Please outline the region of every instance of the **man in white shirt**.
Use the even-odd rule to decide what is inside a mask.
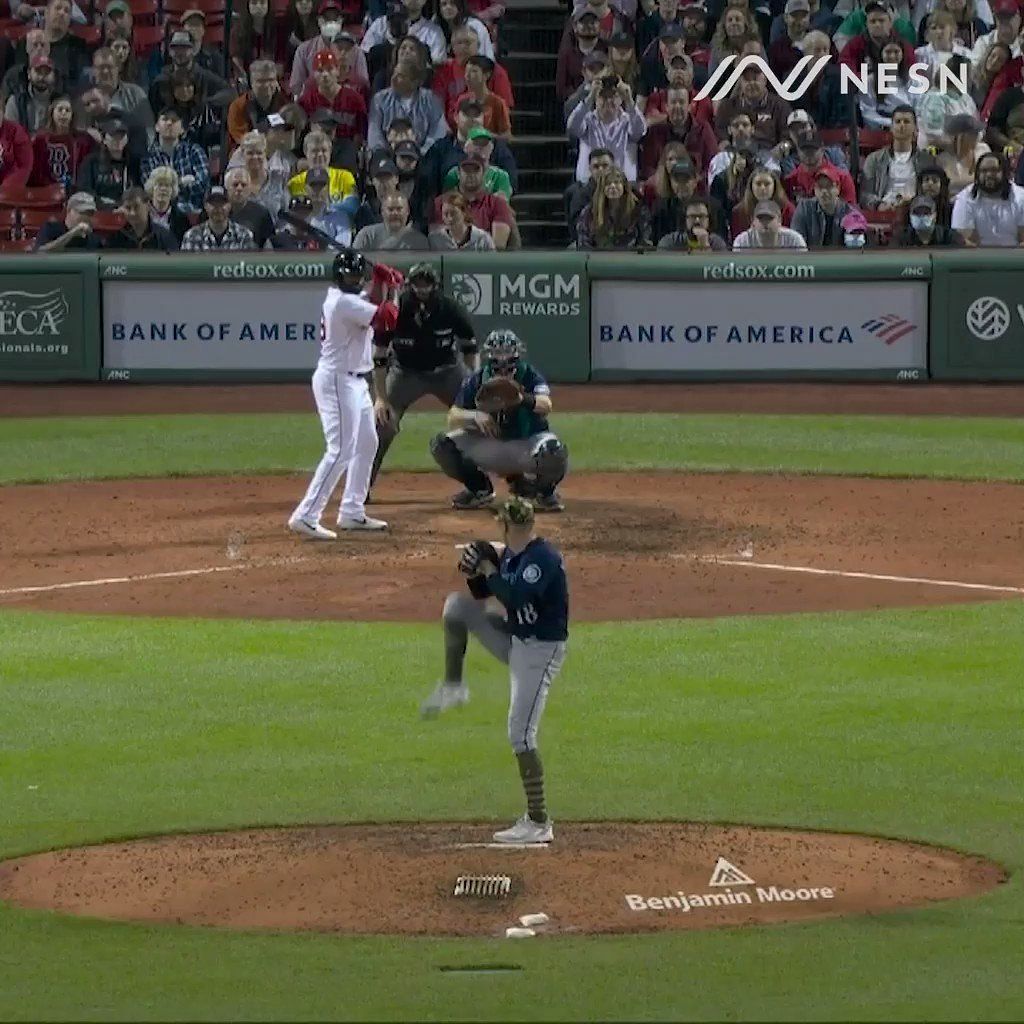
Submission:
[[[335,540],[338,534],[320,525],[320,519],[343,474],[346,480],[337,526],[344,531],[379,531],[387,529],[387,522],[366,516],[365,505],[378,438],[367,378],[372,370],[372,341],[375,331],[393,331],[397,323],[398,307],[391,299],[402,282],[402,274],[380,263],[373,268],[372,281],[368,283],[370,264],[362,255],[349,249],[336,255],[333,266],[334,282],[329,288],[323,306],[321,325],[321,353],[311,383],[326,442],[326,449],[305,495],[288,520],[288,529],[306,539],[320,541]]]
[[[780,206],[774,200],[762,200],[755,206],[752,226],[738,235],[733,242],[733,251],[748,249],[791,249],[807,251],[805,239],[797,232],[782,226],[782,216]]]
[[[1008,166],[1005,157],[998,153],[987,153],[977,161],[974,186],[961,192],[954,202],[951,225],[960,235],[965,245],[971,247],[1015,247],[1024,245],[1024,189],[1012,183]]]
[[[995,0],[992,6],[992,11],[995,21],[995,29],[977,38],[970,57],[974,66],[980,66],[992,44],[996,42],[1002,42],[1010,46],[1012,58],[1021,57],[1021,50],[1019,36],[1021,30],[1022,20],[1021,12],[1016,0]]]
[[[408,21],[407,33],[417,38],[429,48],[433,65],[437,68],[448,60],[448,47],[442,30],[436,22],[422,17],[425,0],[402,0]],[[369,53],[373,47],[386,44],[395,44],[397,41],[392,34],[388,23],[389,19],[387,13],[374,19],[365,33],[360,45],[364,53]]]

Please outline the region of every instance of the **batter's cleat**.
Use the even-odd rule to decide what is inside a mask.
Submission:
[[[447,709],[462,706],[468,703],[470,694],[468,686],[464,683],[454,684],[440,682],[420,708],[421,716],[425,718],[435,717]]]
[[[493,837],[496,842],[511,845],[525,845],[549,843],[553,841],[553,832],[552,823],[550,819],[542,824],[534,822],[528,815],[524,815],[509,828],[494,833]]]
[[[466,489],[454,496],[452,500],[452,507],[458,510],[471,510],[487,508],[493,504],[494,498],[494,490],[480,491],[473,491]]]
[[[370,517],[364,515],[358,518],[354,517],[343,517],[339,519],[338,524],[339,528],[343,531],[361,531],[376,532],[383,531],[388,529],[388,522]]]
[[[555,513],[564,511],[565,507],[556,491],[553,491],[547,494],[539,495],[533,499],[533,505],[535,512],[542,513]]]
[[[533,499],[536,494],[536,489],[535,484],[528,480],[522,475],[514,475],[505,478],[511,494],[518,497],[529,499]]]
[[[326,541],[332,541],[337,539],[337,533],[320,525],[301,518],[293,516],[287,523],[287,528],[292,532],[311,540]]]

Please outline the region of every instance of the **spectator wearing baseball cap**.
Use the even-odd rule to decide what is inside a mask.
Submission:
[[[179,247],[178,240],[169,229],[154,221],[150,212],[149,198],[142,187],[134,187],[126,191],[118,211],[125,217],[125,225],[108,236],[103,245],[103,249],[121,251],[143,251],[176,252]]]
[[[667,94],[670,89],[685,89],[690,96],[689,113],[695,119],[705,120],[710,125],[714,125],[714,103],[708,98],[696,99],[695,70],[694,62],[686,53],[672,55],[666,67],[667,84],[665,88],[657,89],[645,99],[641,96],[637,98],[642,106],[649,129],[658,124],[663,124],[667,118]]]
[[[1022,56],[1019,37],[1022,27],[1022,11],[1018,0],[993,0],[991,7],[993,27],[990,31],[978,35],[976,39],[967,41],[972,47],[971,57],[973,66],[978,67],[983,62],[992,45],[996,43],[1004,43],[1010,47],[1012,58],[1016,59]],[[979,17],[981,12],[975,11]]]
[[[809,248],[830,248],[843,246],[842,218],[853,208],[851,204],[840,197],[840,175],[837,169],[830,165],[823,165],[815,172],[813,195],[798,202],[791,227],[802,236]]]
[[[662,28],[667,25],[672,24],[682,30],[681,9],[684,5],[684,0],[657,0],[652,10],[639,19],[636,25],[636,52],[642,56],[650,45],[656,43]],[[648,10],[645,5],[644,11]]]
[[[180,205],[186,213],[198,213],[202,208],[203,200],[210,183],[209,163],[206,153],[201,147],[184,139],[184,127],[180,114],[172,107],[161,112],[156,122],[155,139],[140,166],[140,180],[145,181],[156,167],[163,165],[172,166],[178,174],[180,191],[179,196]]]
[[[137,164],[130,156],[127,150],[128,138],[128,127],[122,119],[113,117],[103,123],[103,142],[101,147],[87,156],[83,161],[76,180],[76,189],[92,193],[101,209],[113,209],[119,205],[122,197],[128,189],[140,183]]]
[[[362,228],[356,235],[352,243],[354,249],[376,251],[407,250],[423,251],[429,249],[427,237],[411,223],[409,203],[405,196],[398,190],[386,196],[381,202],[382,218],[381,222]]]
[[[794,172],[800,165],[800,146],[805,139],[819,135],[818,127],[812,115],[806,109],[798,108],[792,111],[787,119],[785,136],[774,150],[762,153],[761,162],[772,169],[778,171],[781,177],[785,177]],[[840,145],[823,145],[824,158],[840,169],[849,170],[848,158],[844,148]]]
[[[888,41],[899,43],[903,51],[903,63],[908,66],[915,62],[914,49],[916,34],[913,24],[906,17],[897,17],[892,7],[884,0],[869,0],[863,7],[854,9],[841,24],[834,35],[835,46],[839,51],[839,60],[860,75],[861,64],[880,57],[882,49]]]
[[[702,78],[706,65],[700,65],[695,55],[688,53],[687,39],[683,29],[677,23],[670,23],[662,27],[657,42],[648,47],[648,51],[642,55],[640,63],[640,82],[638,88],[638,94],[641,103],[645,108],[648,99],[669,86],[669,69],[674,58],[679,57],[686,57],[695,69],[699,64]],[[683,13],[685,23],[687,8]]]
[[[806,241],[798,231],[782,226],[781,210],[778,204],[772,200],[762,200],[755,206],[751,227],[737,236],[733,243],[733,251],[749,249],[792,249],[806,251],[808,247]]]
[[[647,126],[644,117],[628,85],[611,75],[594,81],[587,100],[574,109],[567,122],[566,129],[570,137],[580,142],[576,171],[576,181],[586,181],[588,176],[588,155],[592,148],[607,148],[614,154],[616,166],[622,169],[629,181],[636,181],[638,176],[637,145],[647,132]]]
[[[511,138],[511,122],[509,109],[505,101],[490,89],[489,82],[495,66],[493,60],[482,56],[475,56],[467,59],[464,70],[466,90],[451,106],[449,112],[449,123],[454,124],[458,103],[464,98],[473,98],[483,107],[483,126],[495,136],[507,140]]]
[[[908,208],[908,220],[902,229],[894,238],[892,244],[904,248],[927,247],[954,247],[963,245],[959,235],[949,227],[940,223],[935,200],[929,196],[917,195],[911,201]]]
[[[326,248],[325,243],[304,232],[297,222],[307,222],[312,213],[312,203],[306,196],[294,196],[289,200],[287,211],[288,216],[282,216],[275,231],[270,240],[271,248],[277,251],[318,251]]]
[[[405,19],[405,33],[413,36],[421,41],[429,50],[432,63],[441,66],[448,58],[448,45],[441,27],[435,21],[422,17],[426,0],[403,0]],[[377,46],[395,45],[399,40],[393,32],[386,13],[372,20],[366,31],[360,45],[364,53],[368,54]]]
[[[92,225],[97,208],[95,198],[87,192],[75,192],[67,200],[63,219],[56,219],[45,222],[41,227],[35,239],[33,247],[35,251],[47,253],[70,250],[94,251],[101,248],[100,241],[93,232]]]
[[[684,216],[686,203],[699,194],[700,177],[694,164],[685,153],[680,153],[671,163],[663,164],[652,180],[656,197],[651,205],[652,237],[656,240],[677,229]],[[725,214],[717,200],[704,196],[710,215],[710,229],[721,236],[726,233],[727,220]],[[645,185],[645,192],[649,192],[650,180]]]
[[[484,167],[483,183],[485,190],[493,194],[502,194],[507,200],[511,200],[513,190],[508,174],[500,168],[493,166],[490,162],[494,149],[494,137],[486,128],[477,127],[470,130],[465,146],[466,156],[480,158]],[[449,192],[458,188],[458,169],[453,166],[445,177],[443,185],[443,192]]]
[[[831,41],[831,30],[837,23],[836,18],[842,15],[834,16],[830,7],[823,7],[820,0],[809,0],[809,24],[808,31],[820,31],[826,34]],[[785,11],[783,6],[782,13],[778,13],[774,16],[769,29],[768,43],[769,48],[778,41],[786,38],[788,34],[788,26],[785,16]],[[773,5],[772,10],[778,10],[778,5]]]
[[[484,187],[483,181],[485,168],[480,158],[467,153],[460,162],[458,173],[458,191],[467,202],[473,224],[491,236],[497,250],[519,248],[519,237],[514,215],[508,202],[502,195],[488,192]],[[432,230],[442,224],[442,203],[439,195],[435,200],[430,220]]]
[[[797,200],[814,195],[816,181],[820,173],[826,169],[833,175],[842,199],[849,204],[857,203],[856,187],[850,174],[844,169],[836,167],[826,156],[824,144],[820,135],[815,133],[804,136],[798,144],[798,151],[799,162],[794,171],[783,179],[787,194]]]
[[[207,217],[206,221],[187,230],[181,245],[181,251],[239,251],[256,249],[255,239],[250,229],[232,220],[230,198],[224,186],[216,185],[209,189],[204,200],[204,207]]]
[[[670,141],[683,142],[691,159],[701,174],[707,171],[718,152],[718,141],[712,128],[706,120],[694,117],[690,111],[690,94],[686,89],[670,87],[666,95],[666,118],[664,122],[649,127],[641,145],[640,154],[640,178],[648,178],[657,166],[660,153]]]
[[[217,107],[228,106],[235,97],[235,91],[223,78],[197,62],[196,58],[197,50],[192,35],[181,28],[172,32],[167,44],[168,61],[159,69],[151,67],[148,95],[151,111],[159,111],[182,102],[175,99],[175,92],[179,84],[188,81],[192,82],[195,103],[199,108],[209,104]],[[158,60],[160,51],[155,50],[153,60]]]
[[[335,162],[354,170],[358,165],[358,152],[366,138],[368,113],[366,102],[359,91],[341,80],[341,71],[338,58],[334,51],[325,49],[315,54],[312,65],[312,74],[298,100],[299,104],[312,121],[323,111],[333,115],[332,122],[335,139],[347,144],[344,153],[335,152]]]
[[[358,88],[364,87],[369,91],[369,76],[365,53],[357,46],[353,37],[344,31],[344,13],[340,0],[314,0],[318,18],[319,33],[299,44],[294,55],[289,83],[289,90],[293,96],[301,96],[307,82],[312,74],[312,62],[316,54],[322,50],[345,49],[351,51],[348,75],[351,84]]]
[[[22,87],[21,82],[8,98],[4,111],[4,119],[19,123],[30,136],[40,130],[44,124],[48,107],[54,98],[59,95],[57,77],[52,60],[47,54],[37,53],[30,57],[26,79]]]
[[[868,221],[859,209],[853,208],[841,219],[841,227],[843,231],[843,247],[847,249],[862,249],[867,247],[869,243],[868,232]]]
[[[361,202],[352,218],[355,233],[365,227],[382,221],[381,203],[387,195],[399,190],[399,171],[393,156],[385,150],[371,157],[367,173],[367,181],[362,195]]]
[[[583,82],[583,64],[586,59],[596,54],[606,54],[605,42],[601,37],[601,25],[597,14],[584,7],[574,15],[564,29],[557,56],[555,86],[556,95],[563,104]]]
[[[769,44],[767,58],[769,65],[780,79],[785,79],[804,55],[803,42],[811,27],[811,7],[810,0],[786,0],[783,11],[784,33]]]
[[[772,149],[783,139],[790,110],[787,102],[768,90],[766,77],[760,68],[753,66],[745,69],[734,92],[720,101],[716,113],[715,125],[719,138],[726,138],[728,125],[739,110],[749,114],[753,127],[753,139],[760,149]]]
[[[783,226],[791,226],[795,208],[788,196],[777,173],[764,166],[757,166],[747,178],[741,200],[732,207],[730,223],[731,234],[734,238],[751,226],[753,219],[753,212],[759,202],[771,199],[780,207]]]
[[[204,44],[206,25],[206,14],[201,8],[194,8],[184,12],[180,20],[182,28],[191,36],[195,47],[195,63],[223,80],[226,76],[224,60],[221,50]]]
[[[563,122],[567,121],[573,110],[589,96],[592,83],[597,79],[608,74],[608,56],[604,51],[596,50],[583,60],[583,81],[578,87],[563,103]]]

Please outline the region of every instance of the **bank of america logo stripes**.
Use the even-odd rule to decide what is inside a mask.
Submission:
[[[887,345],[891,345],[917,328],[915,324],[895,314],[886,314],[862,323],[862,329],[884,341]]]
[[[746,69],[750,67],[757,67],[765,74],[769,89],[787,101],[800,100],[830,60],[830,56],[826,55],[816,58],[812,55],[803,55],[784,80],[780,80],[764,59],[760,55],[749,54],[740,58],[730,55],[725,57],[694,98],[698,100],[710,97],[717,101],[728,96]]]

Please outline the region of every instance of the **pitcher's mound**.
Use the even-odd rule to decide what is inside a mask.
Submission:
[[[432,824],[312,827],[164,837],[34,855],[0,864],[0,899],[20,905],[98,917],[258,929],[423,935],[501,935],[524,914],[545,913],[551,920],[539,929],[547,933],[618,933],[760,924],[865,913],[981,894],[1007,879],[1001,868],[988,861],[937,848],[864,836],[683,823],[576,823],[556,825],[556,841],[550,847],[492,848],[493,824]],[[458,881],[467,876],[508,877],[508,896],[454,896]]]

